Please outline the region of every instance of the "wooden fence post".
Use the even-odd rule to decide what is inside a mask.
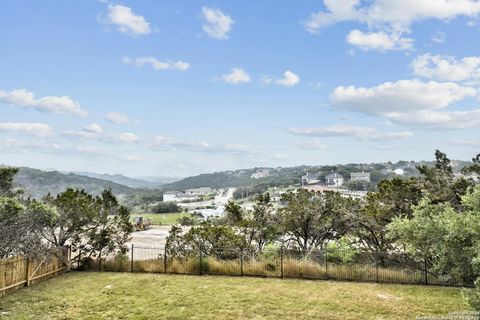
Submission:
[[[244,265],[242,264],[244,263],[243,259],[244,261],[243,256],[243,247],[240,252],[240,275],[243,276],[244,274]]]
[[[379,280],[379,259],[378,255],[379,255],[378,251],[376,249],[375,256],[375,260],[376,276],[376,281],[378,284]]]
[[[199,275],[202,275],[202,253],[201,246],[199,246]]]
[[[31,261],[30,257],[27,257],[26,262],[26,282],[25,284],[28,288],[30,285],[30,277]]]
[[[101,251],[99,252],[98,261],[98,271],[101,271],[101,267],[102,263],[101,262],[102,258]]]
[[[72,257],[72,249],[70,244],[68,247],[68,267],[67,271],[70,271],[72,266],[71,263],[72,265],[71,255]]]
[[[325,245],[324,250],[325,267],[325,277],[326,279],[330,278],[328,276],[328,250],[327,245]]]
[[[283,244],[280,249],[280,269],[281,273],[280,277],[283,278],[284,276],[284,259]]]
[[[131,247],[131,271],[133,274],[134,270],[134,245],[132,242]]]
[[[428,275],[427,260],[428,259],[424,258],[424,267],[425,285],[428,285]]]
[[[167,271],[167,248],[165,244],[164,251],[164,260],[163,258],[164,262],[163,260],[164,265],[164,269],[163,270],[165,274]]]

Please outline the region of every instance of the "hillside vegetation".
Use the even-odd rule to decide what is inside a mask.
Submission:
[[[82,189],[91,194],[97,195],[106,189],[111,189],[114,194],[119,195],[125,195],[134,194],[140,190],[120,184],[109,181],[70,173],[71,174],[66,174],[55,171],[45,171],[23,167],[21,167],[18,173],[15,177],[14,182],[16,186],[25,189],[28,195],[31,195],[32,197],[39,198],[49,193],[53,195],[59,194],[69,187]]]

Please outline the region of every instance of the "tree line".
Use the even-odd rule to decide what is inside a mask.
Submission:
[[[105,190],[98,196],[93,196],[82,190],[69,188],[54,197],[49,194],[40,200],[32,199],[23,195],[22,191],[15,188],[13,184],[14,175],[18,172],[18,168],[0,168],[0,244],[0,259],[11,256],[20,255],[34,256],[43,253],[53,252],[55,248],[66,245],[71,246],[73,252],[81,251],[84,261],[94,257],[120,252],[126,252],[125,244],[128,240],[133,227],[130,222],[130,211],[119,203],[111,190]]]
[[[432,166],[421,165],[417,167],[420,176],[406,179],[396,178],[379,181],[375,192],[369,192],[363,200],[344,197],[334,191],[317,192],[300,189],[283,193],[279,207],[275,210],[268,193],[256,195],[252,209],[245,209],[233,201],[226,204],[224,217],[207,221],[184,232],[180,227],[173,227],[167,241],[167,247],[170,255],[180,255],[199,250],[206,255],[223,255],[226,248],[240,248],[254,255],[259,254],[267,248],[282,248],[299,250],[305,253],[334,246],[346,251],[364,251],[389,254],[404,254],[427,263],[431,273],[453,279],[458,283],[470,285],[480,276],[480,187],[477,183],[480,172],[478,162],[463,169],[463,175],[454,175],[450,159],[445,154],[437,150],[435,154],[436,163]]]

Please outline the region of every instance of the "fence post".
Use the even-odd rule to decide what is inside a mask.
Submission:
[[[330,278],[328,276],[328,249],[326,243],[324,249],[325,266],[325,277],[326,279]]]
[[[101,261],[102,259],[101,250],[98,257],[98,271],[101,271]]]
[[[77,269],[80,269],[81,258],[82,250],[80,247],[79,252],[77,259]]]
[[[283,278],[284,276],[284,259],[283,244],[280,249],[280,269],[281,273],[280,277]]]
[[[68,267],[67,271],[70,271],[72,266],[72,262],[71,258],[72,254],[72,249],[70,244],[68,247]]]
[[[425,285],[428,285],[428,275],[427,260],[428,259],[424,258],[424,271],[425,281]]]
[[[132,274],[134,271],[134,245],[132,242],[131,247],[131,269],[130,267]]]
[[[199,275],[202,275],[202,250],[200,245],[199,248]]]
[[[29,287],[30,285],[30,273],[31,265],[31,261],[30,257],[27,257],[26,264],[26,286]]]
[[[243,268],[244,270],[243,266],[244,268],[243,261],[243,247],[240,252],[240,275],[242,276],[244,275],[244,271]]]
[[[376,276],[376,281],[378,284],[379,280],[379,253],[377,249],[375,252],[375,260]]]
[[[165,245],[164,250],[164,260],[163,258],[164,267],[163,272],[166,273],[167,271],[167,248]]]

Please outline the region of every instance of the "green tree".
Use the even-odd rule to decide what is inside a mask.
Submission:
[[[18,173],[19,169],[18,168],[6,167],[0,167],[0,196],[12,196],[14,192],[13,190],[14,188],[14,176]]]
[[[300,189],[296,192],[288,192],[282,195],[282,201],[287,205],[278,211],[279,221],[285,240],[302,250],[311,250],[320,247],[329,240],[337,239],[346,233],[350,219],[351,207],[355,201],[351,199],[341,197],[340,193],[328,192],[323,193],[310,191],[304,189]]]
[[[415,208],[412,218],[395,218],[388,229],[391,237],[396,239],[398,244],[404,247],[407,253],[422,259],[426,259],[430,267],[432,273],[453,279],[464,284],[471,284],[480,273],[480,186],[477,186],[462,197],[461,202],[465,209],[461,213],[448,202],[442,203],[432,202],[430,198],[426,197]]]
[[[407,217],[411,216],[413,212],[412,205],[416,205],[421,198],[421,191],[418,187],[415,179],[404,180],[399,178],[395,178],[391,180],[382,180],[377,187],[378,191],[368,193],[364,201],[363,207],[357,211],[352,232],[362,247],[370,251],[374,251],[385,252],[393,248],[394,241],[391,237],[387,237],[387,231],[386,226],[396,217]]]

